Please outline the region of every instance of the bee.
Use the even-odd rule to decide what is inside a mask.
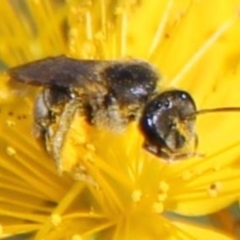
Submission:
[[[58,162],[60,162],[61,149],[72,120],[76,113],[84,116],[87,122],[97,127],[120,133],[124,130],[128,123],[137,119],[143,107],[155,93],[159,76],[152,66],[146,62],[136,60],[120,61],[77,60],[65,56],[57,56],[43,59],[9,69],[8,73],[11,79],[31,85],[42,86],[42,90],[36,98],[34,106],[34,128],[36,137],[40,139],[48,153]]]
[[[137,121],[140,131],[144,138],[143,148],[160,158],[167,160],[176,160],[195,156],[198,140],[195,128],[196,118],[197,114],[208,112],[210,110],[203,110],[197,111],[195,102],[189,93],[183,90],[175,89],[159,92],[158,87],[161,76],[153,66],[147,62],[139,60],[116,61],[90,60],[83,60],[75,59],[64,56],[57,56],[43,59],[15,67],[8,70],[8,73],[11,79],[27,84],[41,86],[42,90],[36,98],[34,106],[34,128],[36,133],[36,137],[42,141],[47,152],[59,163],[61,160],[61,151],[65,137],[71,125],[72,120],[76,113],[84,116],[87,122],[96,127],[119,133],[125,130],[126,126],[133,121]],[[220,111],[225,109],[214,109],[209,112]]]

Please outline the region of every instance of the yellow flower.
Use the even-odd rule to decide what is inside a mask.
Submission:
[[[239,156],[240,152],[239,115],[234,113],[211,114],[199,117],[198,130],[200,141],[198,151],[203,156],[174,163],[169,163],[153,156],[142,148],[143,138],[136,123],[130,124],[124,134],[116,134],[87,125],[85,121],[76,115],[72,122],[62,152],[62,162],[63,174],[59,173],[52,157],[47,155],[40,144],[35,141],[32,131],[33,114],[32,109],[37,87],[9,82],[6,74],[2,70],[0,85],[0,144],[0,237],[29,233],[32,239],[122,239],[204,239],[233,239],[228,233],[221,233],[209,227],[204,227],[170,217],[168,213],[176,213],[185,216],[203,216],[217,211],[226,207],[238,198],[240,187],[240,179]],[[0,53],[3,69],[44,57],[65,54],[77,58],[100,59],[118,59],[139,58],[151,62],[159,71],[163,77],[159,84],[159,91],[173,87],[185,89],[191,93],[200,108],[232,106],[240,106],[239,85],[240,87],[239,50],[240,35],[238,13],[240,0],[223,1],[208,0],[190,1],[185,0],[145,1],[79,1],[75,0],[61,1],[34,0],[16,1],[2,0],[0,11]]]

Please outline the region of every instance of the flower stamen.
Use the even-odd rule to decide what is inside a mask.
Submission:
[[[201,58],[222,35],[232,26],[235,21],[235,18],[229,21],[228,21],[218,28],[218,30],[213,33],[200,48],[190,59],[185,65],[182,69],[183,70],[179,71],[177,75],[171,80],[170,85],[173,87],[177,86],[179,83],[179,82],[189,70],[193,68],[193,67]]]
[[[141,199],[142,195],[142,191],[140,190],[134,190],[132,193],[131,197],[133,202],[139,202]]]
[[[219,192],[222,188],[222,184],[220,182],[216,182],[212,184],[211,184],[208,189],[207,191],[210,197],[216,197],[219,193]]]
[[[52,224],[56,227],[62,222],[62,217],[58,214],[53,214],[50,216],[50,220]]]
[[[174,2],[173,0],[169,0],[167,4],[166,9],[161,17],[161,20],[159,20],[159,24],[154,37],[153,36],[153,40],[149,49],[148,56],[149,60],[151,58],[154,52],[155,52],[161,41],[164,30],[169,16],[169,14]]]

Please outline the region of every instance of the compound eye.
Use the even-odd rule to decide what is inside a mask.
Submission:
[[[142,116],[140,120],[140,128],[145,138],[145,144],[149,150],[157,155],[167,157],[167,155],[182,154],[186,145],[194,139],[195,139],[195,135],[194,128],[196,107],[194,102],[190,95],[187,92],[179,90],[170,90],[162,93],[158,95],[149,102],[145,107],[143,111]]]

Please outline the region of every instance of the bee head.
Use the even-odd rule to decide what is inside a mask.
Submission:
[[[188,155],[189,151],[193,153],[197,141],[197,137],[195,133],[195,123],[196,117],[194,114],[196,111],[196,106],[191,96],[187,92],[179,90],[171,90],[159,94],[149,101],[145,106],[142,113],[139,124],[140,124],[140,128],[145,138],[144,146],[151,152],[160,157],[167,158],[180,158]]]

